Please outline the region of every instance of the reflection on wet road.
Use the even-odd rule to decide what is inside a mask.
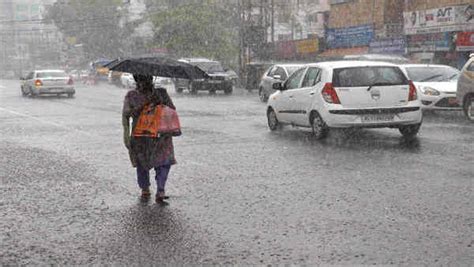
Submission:
[[[473,261],[473,203],[474,152],[474,124],[468,122],[457,112],[428,114],[417,139],[405,141],[397,130],[383,129],[332,131],[328,139],[321,141],[312,139],[309,130],[289,127],[271,133],[266,125],[265,105],[259,102],[257,95],[237,90],[233,96],[200,94],[196,96],[171,94],[181,116],[184,136],[174,139],[178,163],[171,171],[167,192],[171,197],[167,206],[139,202],[134,170],[130,165],[121,137],[121,106],[125,90],[106,85],[91,87],[79,87],[75,99],[47,97],[37,99],[21,98],[17,81],[1,81],[0,100],[0,141],[1,207],[0,262],[4,264],[109,264],[128,265],[237,264],[241,265],[270,264],[296,264],[300,265],[337,264],[470,265]]]

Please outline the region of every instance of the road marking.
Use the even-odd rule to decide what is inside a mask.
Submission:
[[[12,110],[0,107],[0,111],[4,111],[12,114],[27,118],[45,124],[54,126],[61,129],[69,131],[73,131],[82,133],[86,135],[92,136],[93,135],[89,133],[84,131],[71,128],[61,124],[45,120],[26,114],[22,113]]]

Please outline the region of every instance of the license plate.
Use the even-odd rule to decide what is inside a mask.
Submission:
[[[448,102],[450,105],[454,105],[458,104],[457,99],[453,97],[449,98],[448,97]]]
[[[369,115],[365,115],[361,116],[361,121],[364,122],[386,122],[393,121],[394,119],[394,114],[371,114]]]
[[[220,83],[223,81],[213,80],[209,80],[209,83],[214,83],[215,84]]]

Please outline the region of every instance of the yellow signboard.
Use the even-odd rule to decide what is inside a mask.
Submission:
[[[315,53],[319,51],[319,41],[316,37],[315,39],[308,39],[296,41],[296,49],[298,54],[304,54]]]

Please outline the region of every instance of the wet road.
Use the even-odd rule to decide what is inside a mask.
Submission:
[[[0,228],[0,264],[121,264],[296,264],[301,265],[334,264],[472,265],[474,261],[474,213],[473,204],[474,156],[474,124],[467,122],[458,112],[426,115],[418,138],[410,142],[404,141],[396,130],[384,129],[361,130],[349,134],[335,131],[324,141],[312,140],[308,130],[289,127],[275,133],[269,131],[266,124],[265,105],[259,102],[256,94],[237,90],[233,96],[200,94],[196,96],[171,94],[179,111],[184,135],[174,139],[178,164],[172,168],[167,189],[170,198],[168,206],[140,203],[134,174],[121,138],[121,104],[126,90],[107,85],[79,87],[75,98],[42,97],[35,99],[21,97],[18,81],[0,81]]]

